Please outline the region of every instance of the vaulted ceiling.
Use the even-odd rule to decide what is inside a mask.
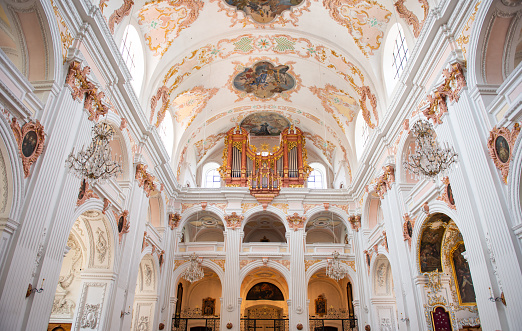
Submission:
[[[333,0],[174,0],[134,1],[102,0],[101,8],[118,43],[123,37],[124,29],[129,22],[138,29],[143,44],[145,63],[145,76],[139,97],[152,124],[162,128],[162,122],[172,116],[174,142],[172,164],[179,178],[182,168],[188,164],[196,169],[209,156],[217,153],[225,132],[250,114],[263,110],[278,113],[306,132],[309,150],[331,168],[334,173],[345,166],[347,177],[357,164],[355,123],[361,115],[370,128],[376,128],[386,108],[388,95],[384,81],[383,57],[387,33],[396,22],[402,26],[407,40],[412,47],[429,9],[428,0]]]

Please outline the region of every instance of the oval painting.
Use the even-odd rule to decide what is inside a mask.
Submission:
[[[452,191],[451,186],[452,185],[448,184],[446,189],[449,202],[452,206],[456,204],[455,203]]]
[[[291,67],[284,65],[278,65],[276,66],[269,62],[265,61],[255,63],[252,67],[243,68],[245,69],[236,75],[233,81],[233,85],[237,90],[249,94],[251,93],[258,98],[264,99],[271,98],[276,93],[281,93],[290,90],[295,87],[296,81],[288,72]]]
[[[510,148],[508,143],[506,139],[502,136],[498,136],[495,141],[495,149],[499,160],[503,163],[507,163],[509,159],[510,155]]]
[[[38,141],[38,139],[37,135],[35,131],[28,131],[25,135],[22,142],[22,152],[25,157],[29,157],[33,155],[36,149]]]
[[[241,123],[241,127],[247,130],[251,135],[256,136],[276,136],[280,135],[282,131],[286,128],[290,126],[290,122],[284,117],[278,114],[269,112],[258,112],[245,117]]]

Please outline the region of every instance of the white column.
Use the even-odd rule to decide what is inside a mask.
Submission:
[[[241,285],[239,277],[240,270],[239,261],[239,253],[241,250],[241,230],[237,228],[235,229],[227,228],[225,242],[226,247],[225,274],[224,280],[222,286],[221,315],[220,330],[227,330],[226,324],[230,322],[233,326],[231,330],[240,331],[240,289]]]
[[[301,228],[299,229],[289,231],[289,249],[291,258],[290,263],[291,283],[289,285],[290,300],[288,310],[289,308],[289,316],[290,330],[295,330],[298,324],[303,324],[303,330],[308,330],[308,318],[307,291],[308,287],[306,282],[304,258],[305,246],[305,230]]]

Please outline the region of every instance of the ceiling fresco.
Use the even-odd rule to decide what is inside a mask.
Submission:
[[[360,115],[371,130],[378,126],[387,101],[386,87],[383,81],[384,38],[392,25],[399,21],[411,40],[418,35],[429,10],[428,0],[173,0],[132,0],[130,10],[121,13],[121,0],[104,0],[99,3],[105,19],[118,14],[119,23],[115,24],[114,36],[118,44],[128,21],[135,25],[142,38],[145,60],[144,90],[138,97],[152,125],[159,127],[163,120],[172,118],[175,132],[172,165],[179,181],[183,180],[186,167],[195,175],[199,165],[207,158],[214,160],[226,131],[236,125],[253,121],[248,130],[253,134],[275,134],[282,129],[262,119],[264,115],[248,117],[256,113],[269,112],[304,130],[311,151],[331,166],[334,174],[342,167],[347,176],[351,176],[351,168],[357,164],[356,153],[355,118]]]
[[[304,0],[234,0],[224,0],[227,4],[235,7],[251,17],[255,22],[262,23],[270,23],[285,10],[290,10],[294,6],[301,4]]]
[[[278,114],[270,112],[257,112],[250,115],[243,119],[241,123],[241,127],[245,128],[251,135],[258,136],[279,136],[284,129],[290,126],[289,121],[284,117]]]
[[[248,25],[253,25],[257,28],[274,28],[278,26],[283,26],[290,25],[297,26],[299,18],[305,12],[309,12],[310,0],[209,0],[218,4],[220,13],[222,11],[226,12],[226,16],[231,18],[231,27],[238,25],[244,27]]]
[[[245,94],[251,94],[260,99],[270,99],[276,94],[280,94],[284,99],[288,98],[289,91],[296,87],[296,79],[289,73],[290,67],[287,65],[275,65],[267,61],[261,61],[251,65],[253,66],[244,67],[240,65],[235,68],[243,71],[234,76],[232,81],[232,85],[236,90],[241,91],[240,98]]]

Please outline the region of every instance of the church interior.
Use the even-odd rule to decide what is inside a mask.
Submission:
[[[521,330],[522,321],[522,158],[522,0],[0,0],[0,330],[273,331],[399,331],[496,331]]]

